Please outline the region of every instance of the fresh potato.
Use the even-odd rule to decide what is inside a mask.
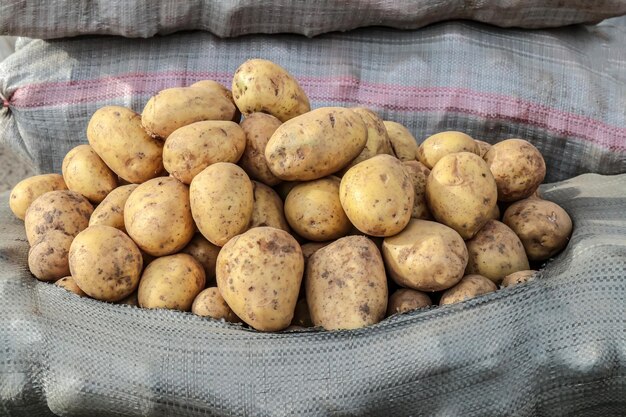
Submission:
[[[440,300],[440,306],[461,302],[475,297],[497,291],[496,285],[489,279],[480,275],[465,275],[458,284],[444,292]]]
[[[128,185],[120,186],[110,192],[105,198],[94,210],[89,221],[89,226],[98,225],[105,225],[114,227],[126,233],[126,230],[124,222],[124,206],[130,194],[139,186],[135,184],[130,184]]]
[[[52,230],[57,230],[73,237],[88,226],[89,219],[94,209],[87,199],[78,193],[67,190],[57,190],[48,192],[42,195],[32,202],[27,211],[24,219],[27,239],[31,246],[40,238]]]
[[[218,287],[209,287],[199,293],[194,300],[190,311],[194,314],[205,317],[210,317],[219,320],[223,319],[228,322],[235,323],[240,323],[241,321],[234,313],[225,301],[219,291]]]
[[[179,128],[169,135],[165,142],[163,150],[163,161],[165,169],[174,177],[186,184],[190,184],[192,179],[206,167],[217,162],[227,162],[236,163],[242,156],[246,143],[245,133],[239,125],[231,121],[200,121]]]
[[[485,154],[491,149],[492,145],[484,141],[474,139],[479,148],[480,153],[478,155],[484,158]]]
[[[128,108],[117,106],[106,106],[96,111],[91,118],[87,128],[87,137],[92,148],[110,169],[123,179],[129,182],[138,184],[159,176],[163,170],[162,152],[163,142],[152,138],[142,128],[140,115]]]
[[[312,322],[308,306],[306,299],[302,298],[297,302],[292,322],[292,326],[296,326],[302,328],[314,327]]]
[[[456,231],[442,224],[431,221],[412,219],[403,231],[394,236],[385,238],[382,251],[390,277],[401,286],[421,291],[440,291],[454,286],[462,277],[468,261],[468,253],[464,241]]]
[[[384,121],[384,125],[387,131],[393,153],[396,157],[402,161],[413,161],[417,159],[417,153],[418,147],[416,139],[406,127],[399,123],[391,121]]]
[[[423,219],[427,220],[432,218],[427,203],[425,194],[426,192],[426,184],[429,173],[430,175],[430,170],[424,165],[418,161],[412,160],[408,161],[404,161],[403,165],[407,172],[412,182],[415,196],[411,217],[417,219]]]
[[[365,160],[369,159],[375,155],[384,154],[388,154],[394,156],[386,129],[382,119],[374,112],[365,108],[351,108],[351,110],[359,115],[365,124],[367,131],[367,139],[365,147],[357,157],[350,162],[347,166],[342,169],[338,175],[343,175],[350,168]]]
[[[503,222],[513,230],[519,237],[523,245],[529,260],[534,261],[541,261],[546,260],[560,252],[567,244],[572,231],[572,223],[571,219],[565,210],[557,204],[550,201],[536,198],[529,198],[514,203],[508,207],[503,216]]]
[[[108,167],[97,154],[90,145],[77,145],[68,152],[63,160],[62,167],[62,171],[64,180],[70,190],[78,192],[94,203],[100,203],[111,191],[117,187],[117,175],[112,171]]]
[[[316,326],[320,326],[328,330],[361,328],[379,322],[385,317],[388,293],[385,271],[380,252],[372,241],[362,236],[349,236],[340,239],[317,251],[309,258],[305,279],[306,297],[312,322]]]
[[[321,178],[332,174],[343,168],[361,153],[367,143],[367,127],[358,114],[349,109],[338,107],[327,107],[317,109],[292,119],[278,127],[270,139],[265,149],[265,156],[268,166],[274,175],[280,179],[292,181],[296,180],[307,181]]]
[[[469,152],[480,156],[480,149],[478,144],[468,135],[462,132],[450,131],[438,133],[429,137],[421,143],[418,148],[417,155],[420,162],[424,164],[427,168],[432,169],[442,157],[450,154],[462,152]]]
[[[68,235],[61,231],[57,230],[50,230],[36,241],[29,250],[28,261],[29,269],[36,278],[42,281],[55,281],[70,274],[68,259],[68,254],[70,246],[73,240],[73,236]]]
[[[66,276],[56,281],[54,284],[66,290],[82,297],[88,296],[78,286],[74,280],[71,276]]]
[[[285,217],[282,199],[272,188],[262,183],[252,180],[254,201],[252,216],[248,228],[268,226],[284,230],[288,232],[290,231],[289,225]]]
[[[221,84],[215,81],[211,80],[201,80],[189,86],[192,87],[199,87],[208,89],[218,94],[222,95],[226,98],[234,105],[235,105],[232,93],[231,91]],[[235,112],[232,121],[238,123],[241,119],[241,112],[235,106]]]
[[[309,258],[318,250],[328,245],[333,242],[310,242],[301,245],[301,248],[303,255],[305,263],[306,264]]]
[[[137,289],[143,265],[141,253],[133,241],[125,234],[119,230],[110,226],[97,225],[89,227],[78,234],[70,246],[69,255],[69,263],[71,275],[78,286],[89,296],[99,300],[115,302],[125,298]]]
[[[254,207],[254,192],[252,183],[244,171],[237,165],[223,162],[211,165],[204,170],[194,178],[190,186],[190,195],[191,209],[196,225],[205,238],[215,245],[222,247],[233,237],[245,231],[250,223]]]
[[[529,269],[529,263],[522,243],[514,231],[504,224],[496,220],[488,220],[476,235],[471,239],[466,242],[469,258],[466,270],[466,274],[476,274],[481,275],[491,280],[496,284],[499,284],[505,276],[515,272]]]
[[[314,241],[324,241],[337,239],[348,234],[352,226],[342,207],[339,196],[340,179],[332,176],[300,184],[293,188],[287,197],[284,208],[287,221],[294,231],[304,238]]]
[[[244,152],[239,162],[240,165],[251,178],[260,181],[269,186],[273,186],[281,182],[281,179],[275,176],[268,166],[265,156],[265,150],[268,142],[273,134],[282,122],[272,115],[261,113],[252,113],[243,120],[240,125],[245,134],[246,140],[246,144]]]
[[[194,257],[202,266],[205,272],[206,281],[206,285],[210,287],[212,286],[216,286],[216,265],[217,257],[221,248],[211,243],[199,233],[196,233],[187,246],[181,250],[182,253],[186,253]]]
[[[521,200],[532,195],[544,179],[546,174],[545,162],[540,152],[530,143],[521,139],[508,139],[495,144],[491,148],[485,155],[484,158],[496,181],[499,201],[509,202]]]
[[[432,305],[432,302],[430,298],[426,293],[410,289],[402,288],[397,290],[390,296],[387,311],[387,317],[397,314],[400,314],[422,308]]]
[[[426,188],[426,198],[431,212],[436,220],[456,230],[465,240],[474,236],[492,215],[493,206],[497,204],[497,190],[495,181],[484,160],[474,153],[462,152],[445,155],[439,160],[428,177]]]
[[[40,196],[50,191],[67,190],[67,187],[61,175],[57,174],[45,174],[43,175],[38,175],[27,178],[21,181],[12,189],[9,200],[10,209],[17,218],[24,220],[26,212],[32,202]]]
[[[353,167],[343,176],[340,186],[340,198],[341,204],[347,216],[355,227],[364,233],[374,236],[392,236],[403,230],[411,218],[415,197],[413,185],[410,177],[400,161],[395,157],[388,155],[377,155]]]
[[[238,67],[234,74],[232,84],[232,93],[237,107],[246,116],[252,113],[259,112],[271,114],[283,122],[310,111],[310,104],[307,96],[298,83],[284,68],[270,61],[262,59],[250,59]]]
[[[161,256],[176,253],[188,244],[195,232],[194,223],[191,212],[188,187],[174,178],[168,177],[162,177],[150,180],[138,186],[129,196],[124,207],[124,223],[129,235],[142,250],[153,256]]]
[[[522,271],[518,271],[508,275],[502,280],[501,285],[503,287],[508,287],[517,285],[528,282],[533,279],[537,271],[533,270],[526,270]]]
[[[224,245],[218,257],[216,270],[218,287],[224,299],[236,315],[253,328],[262,331],[276,331],[284,329],[290,325],[296,305],[304,268],[304,262],[300,246],[290,234],[282,230],[269,227],[257,227],[233,238]]]

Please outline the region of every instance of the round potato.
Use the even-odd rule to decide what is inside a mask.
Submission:
[[[239,162],[240,165],[251,178],[260,181],[269,186],[273,186],[281,182],[281,179],[275,176],[268,166],[265,156],[265,150],[268,143],[275,130],[283,123],[272,115],[261,113],[252,113],[243,120],[240,125],[245,134],[246,140],[246,144],[244,152]]]
[[[388,293],[385,271],[380,252],[372,241],[362,236],[349,236],[340,239],[317,251],[309,258],[305,277],[306,298],[313,324],[329,330],[344,329],[356,329],[377,323],[385,317]]]
[[[250,223],[254,207],[254,192],[252,183],[244,171],[239,166],[224,162],[211,165],[204,170],[194,178],[190,186],[190,191],[191,212],[198,228],[205,238],[215,245],[222,247],[233,237],[245,231]]]
[[[485,161],[476,154],[467,152],[444,155],[431,171],[427,179],[426,190],[426,198],[431,212],[436,220],[454,229],[465,239],[469,239],[475,235],[491,216],[497,201],[497,190],[495,181]]]
[[[391,147],[395,156],[402,161],[413,161],[417,159],[417,153],[418,147],[416,139],[406,127],[399,123],[391,121],[384,121],[384,125],[387,131]]]
[[[187,246],[181,250],[182,253],[186,253],[194,257],[202,266],[205,272],[206,284],[209,287],[216,286],[216,264],[218,255],[221,248],[211,243],[199,233],[196,233]]]
[[[260,182],[252,181],[254,201],[252,217],[248,228],[268,226],[284,230],[288,232],[290,231],[289,225],[285,217],[282,199],[272,188]]]
[[[479,156],[480,156],[484,158],[485,154],[491,149],[492,145],[484,141],[478,140],[475,139],[476,144],[479,146],[479,150],[480,150]]]
[[[130,184],[128,185],[120,186],[110,192],[105,198],[94,210],[89,221],[89,226],[98,225],[104,225],[114,227],[126,233],[126,230],[124,222],[124,206],[130,194],[139,186],[135,184]]]
[[[415,197],[411,217],[417,219],[431,219],[432,217],[428,208],[426,197],[426,184],[429,173],[430,175],[430,170],[424,165],[417,161],[414,160],[410,161],[404,161],[403,165],[410,177],[413,186]]]
[[[517,285],[531,281],[534,277],[537,271],[533,270],[526,270],[522,271],[518,271],[506,276],[502,281],[501,284],[502,287],[508,287]]]
[[[67,187],[61,175],[57,174],[46,174],[42,175],[38,175],[27,178],[19,182],[12,190],[9,199],[9,206],[14,215],[19,219],[24,220],[26,212],[32,202],[40,196],[50,191],[67,190]]]
[[[209,287],[199,293],[194,300],[191,308],[191,312],[196,315],[213,318],[219,320],[224,320],[233,323],[240,323],[241,321],[234,313],[225,301],[219,291],[218,287]]]
[[[348,218],[357,229],[364,233],[374,236],[391,236],[397,234],[405,228],[411,218],[415,197],[413,184],[409,175],[399,160],[391,155],[377,155],[351,168],[342,178],[340,186],[340,202]]]
[[[400,314],[433,305],[430,298],[426,293],[410,289],[403,288],[397,290],[390,296],[387,311],[387,317],[397,314]]]
[[[328,177],[300,184],[293,188],[287,197],[284,208],[287,221],[294,231],[304,238],[314,241],[324,241],[337,239],[347,235],[352,226],[342,207],[339,196],[340,180],[336,177]]]
[[[257,227],[231,239],[222,249],[218,257],[216,270],[218,287],[224,299],[236,315],[253,328],[262,331],[276,331],[285,329],[291,323],[298,298],[304,267],[304,261],[300,247],[296,240],[285,231],[269,227]]]
[[[442,295],[440,301],[440,306],[461,302],[475,297],[497,291],[496,285],[489,279],[480,275],[467,275],[462,278],[460,282],[453,287],[445,291]]]
[[[365,108],[351,108],[351,110],[359,115],[365,124],[367,131],[367,139],[365,147],[357,157],[350,162],[347,166],[342,169],[338,175],[342,176],[350,168],[363,161],[380,154],[388,154],[394,156],[386,129],[382,119],[374,112]]]
[[[209,165],[219,162],[227,162],[236,163],[242,156],[246,143],[245,133],[238,124],[231,121],[200,121],[181,127],[170,134],[165,142],[163,150],[163,161],[165,169],[174,177],[188,185],[196,175]]]
[[[70,247],[69,254],[69,263],[71,275],[78,286],[89,296],[99,300],[115,302],[125,298],[137,289],[143,265],[141,253],[133,241],[125,234],[116,228],[100,225],[96,225],[87,228],[76,236]]]
[[[232,93],[231,91],[221,84],[215,81],[211,80],[201,80],[189,86],[192,87],[199,87],[208,89],[218,94],[221,94],[235,105]],[[235,106],[235,112],[233,116],[232,121],[238,123],[241,119],[241,112]]]
[[[343,168],[361,153],[367,143],[367,127],[358,114],[349,109],[338,107],[327,107],[314,110],[290,120],[278,127],[270,139],[265,149],[265,156],[268,166],[274,175],[280,179],[292,181],[296,180],[307,181],[321,178],[332,174]]]
[[[480,149],[478,144],[468,135],[464,133],[455,131],[447,131],[438,133],[429,137],[421,143],[418,148],[417,155],[420,162],[424,164],[427,168],[432,169],[442,157],[454,153],[465,152],[469,152],[480,156]]]
[[[570,217],[564,209],[551,201],[534,198],[529,198],[514,203],[508,207],[503,216],[503,222],[513,230],[519,237],[523,245],[529,260],[534,261],[541,261],[546,260],[560,252],[567,244],[572,231],[572,222]]]
[[[292,326],[296,326],[302,328],[314,327],[312,322],[308,306],[306,299],[302,298],[297,302],[292,322]]]
[[[66,290],[82,297],[88,296],[78,286],[74,280],[71,276],[66,276],[56,281],[54,284]]]
[[[38,239],[29,250],[28,261],[29,269],[36,278],[42,281],[54,281],[70,274],[68,258],[68,254],[70,246],[73,240],[73,236],[68,235],[61,231],[55,230],[51,230]]]
[[[108,167],[97,154],[90,145],[77,145],[68,152],[63,160],[62,167],[62,171],[64,180],[70,190],[78,192],[94,203],[100,203],[111,191],[117,187],[117,175],[112,171]]]
[[[463,276],[468,260],[468,253],[464,241],[458,233],[445,225],[430,221],[412,219],[403,231],[394,236],[385,238],[382,251],[388,271],[392,279],[401,286],[421,291],[440,291],[454,286]]]
[[[270,114],[283,122],[310,111],[310,104],[307,96],[298,83],[284,68],[270,61],[262,59],[250,59],[238,67],[234,74],[231,88],[237,108],[246,116],[252,113],[261,112]]]

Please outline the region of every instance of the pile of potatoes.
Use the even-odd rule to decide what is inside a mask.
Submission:
[[[420,145],[403,125],[382,119],[369,109],[330,107],[311,110],[306,94],[290,74],[271,61],[250,59],[234,72],[232,91],[211,80],[164,90],[149,99],[141,114],[120,106],[105,106],[94,113],[86,129],[88,142],[67,152],[61,174],[40,175],[23,180],[11,191],[10,208],[24,223],[30,248],[28,265],[36,279],[53,282],[79,295],[109,302],[184,311],[249,326],[263,332],[316,326],[326,329],[353,329],[375,324],[385,317],[432,305],[455,303],[531,279],[537,266],[566,247],[573,225],[567,213],[555,203],[540,198],[536,191],[547,170],[540,151],[523,139],[506,139],[491,146],[460,132],[442,132],[426,138]]]

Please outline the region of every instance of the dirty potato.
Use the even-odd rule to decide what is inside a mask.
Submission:
[[[108,167],[97,154],[90,145],[77,145],[67,153],[62,162],[62,171],[64,180],[68,188],[81,194],[94,203],[100,203],[111,191],[117,187],[117,175],[112,171]]]
[[[73,240],[73,236],[68,235],[61,231],[55,230],[51,230],[36,241],[29,250],[28,259],[29,270],[38,279],[42,281],[55,281],[70,274],[68,258],[68,254],[70,246]]]
[[[417,159],[417,153],[418,147],[416,139],[406,127],[399,123],[391,121],[384,121],[384,125],[387,131],[393,153],[396,157],[402,161],[413,161]]]
[[[432,302],[430,298],[426,293],[410,289],[402,288],[397,290],[390,296],[387,311],[387,317],[391,316],[395,314],[400,314],[422,308],[432,305]]]
[[[274,175],[268,166],[265,156],[265,150],[268,142],[273,134],[282,122],[275,117],[271,115],[263,113],[252,113],[245,118],[240,124],[245,134],[246,140],[246,144],[244,152],[239,162],[239,164],[252,179],[262,182],[267,185],[273,186],[281,182],[281,179]]]
[[[240,323],[241,321],[234,313],[222,297],[217,287],[209,287],[199,293],[194,300],[191,308],[191,312],[196,315],[204,317],[210,317],[219,320],[224,320],[233,323]]]
[[[447,131],[438,133],[429,137],[420,144],[418,148],[417,155],[420,162],[424,164],[427,168],[432,169],[442,157],[449,154],[463,152],[469,152],[480,156],[480,149],[478,144],[468,135],[464,133],[455,131]]]
[[[376,155],[383,154],[388,154],[394,156],[386,129],[382,119],[374,112],[365,108],[351,108],[351,110],[359,115],[362,119],[367,129],[367,139],[365,147],[357,157],[350,162],[347,166],[342,169],[338,175],[342,176],[348,169],[355,165]]]
[[[186,253],[194,257],[202,266],[205,272],[206,281],[206,285],[210,287],[212,286],[216,286],[215,273],[217,257],[221,248],[211,243],[199,233],[196,233],[187,246],[181,250],[181,253]]]
[[[444,292],[440,300],[440,306],[461,302],[475,297],[497,291],[496,285],[489,279],[480,275],[473,274],[464,276],[459,283]]]
[[[262,183],[252,180],[254,200],[253,211],[250,223],[248,228],[267,226],[284,230],[288,232],[290,231],[289,225],[285,217],[284,211],[283,202],[279,195],[270,187]]]
[[[426,184],[429,173],[430,175],[430,170],[424,165],[418,161],[413,160],[409,161],[404,161],[403,165],[410,177],[413,186],[415,197],[411,217],[417,219],[431,219],[432,217],[428,208],[426,197]]]
[[[531,281],[534,277],[537,271],[533,270],[525,270],[523,271],[518,271],[504,277],[501,283],[501,287],[508,287],[517,285]]]
[[[120,186],[110,192],[105,198],[94,210],[89,221],[89,225],[105,225],[114,227],[126,233],[126,229],[124,223],[124,206],[130,194],[139,186],[135,184],[130,184],[128,185]]]
[[[29,177],[19,182],[12,190],[9,199],[9,206],[14,215],[23,221],[28,208],[35,199],[49,191],[66,190],[68,189],[61,175],[57,174],[45,174]]]
[[[56,281],[54,284],[66,290],[82,297],[88,296],[78,286],[71,276],[66,276]]]

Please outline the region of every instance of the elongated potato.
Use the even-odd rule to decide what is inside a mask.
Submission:
[[[291,181],[298,180],[305,181],[317,179],[333,174],[344,167],[360,154],[364,148],[367,141],[367,129],[361,117],[350,109],[335,107],[327,107],[314,110],[285,122],[276,130],[267,144],[265,151],[266,160],[272,173],[279,178]]]
[[[163,171],[162,153],[163,143],[156,139],[151,138],[145,131],[141,124],[141,116],[130,109],[118,106],[106,106],[96,111],[91,118],[87,128],[87,137],[92,148],[111,170],[123,179],[129,182],[138,184],[159,176]]]
[[[194,257],[204,268],[206,280],[206,285],[209,287],[216,285],[215,275],[216,273],[216,265],[217,257],[221,248],[211,243],[200,233],[196,233],[187,246],[181,250],[181,253],[186,253]]]
[[[28,258],[29,269],[36,278],[42,281],[54,281],[70,274],[68,256],[70,246],[73,240],[73,236],[68,235],[61,231],[55,230],[51,230],[39,238],[32,246],[29,251]]]
[[[97,154],[90,145],[78,145],[67,153],[62,164],[62,171],[64,180],[68,188],[81,194],[94,203],[100,203],[111,191],[117,187],[117,175],[112,171],[108,167]]]
[[[424,165],[418,161],[412,160],[402,162],[410,177],[413,186],[415,197],[411,217],[417,219],[422,219],[427,220],[433,218],[428,207],[426,199],[426,184],[429,173],[430,175],[430,170]]]
[[[397,290],[390,296],[387,311],[387,317],[391,316],[395,314],[400,314],[422,308],[432,305],[432,302],[430,298],[426,293],[410,289],[402,288]]]
[[[357,157],[350,162],[347,166],[342,169],[338,175],[342,176],[350,168],[355,165],[376,155],[383,154],[388,154],[394,156],[386,129],[382,119],[374,112],[365,108],[351,108],[351,110],[359,115],[362,119],[367,129],[367,139],[365,147]]]
[[[476,142],[468,135],[464,133],[455,131],[448,131],[438,133],[427,138],[418,148],[417,156],[420,162],[424,164],[427,168],[432,169],[443,156],[454,153],[463,152],[470,152],[480,156],[480,148]]]
[[[472,274],[464,276],[460,282],[453,287],[444,292],[440,300],[440,306],[460,302],[496,291],[497,287],[493,282],[487,278],[480,275]]]
[[[71,276],[66,276],[56,281],[54,284],[66,290],[82,297],[88,296],[78,286],[74,280]]]
[[[265,150],[268,143],[275,130],[283,123],[272,115],[261,113],[252,113],[243,120],[240,125],[245,133],[246,139],[246,144],[244,152],[239,162],[240,165],[251,178],[260,181],[269,186],[273,186],[281,182],[281,179],[275,176],[268,166],[265,156]]]
[[[208,89],[214,92],[222,95],[232,102],[234,106],[235,105],[232,93],[228,88],[217,82],[212,80],[201,80],[189,86],[192,87],[199,87]],[[232,121],[238,123],[241,119],[241,112],[235,106],[235,112]]]
[[[399,123],[391,121],[384,121],[384,124],[387,131],[393,153],[396,157],[402,161],[413,161],[417,159],[417,153],[418,147],[416,139],[406,127]]]
[[[252,215],[248,228],[268,226],[287,231],[290,231],[289,225],[285,217],[284,211],[283,202],[279,195],[270,187],[262,183],[256,181],[252,181],[254,202]]]
[[[209,287],[199,293],[194,300],[190,310],[193,314],[205,317],[210,317],[219,320],[223,319],[228,322],[235,323],[240,323],[241,321],[224,300],[217,287]]]
[[[124,206],[130,194],[139,186],[135,184],[130,184],[118,187],[109,193],[105,198],[94,210],[89,221],[89,225],[105,225],[114,227],[126,233],[126,230],[124,222]]]
[[[24,220],[25,215],[28,208],[35,199],[49,191],[66,190],[67,188],[62,176],[58,174],[44,174],[30,177],[21,181],[12,189],[9,200],[10,209],[17,218]]]

